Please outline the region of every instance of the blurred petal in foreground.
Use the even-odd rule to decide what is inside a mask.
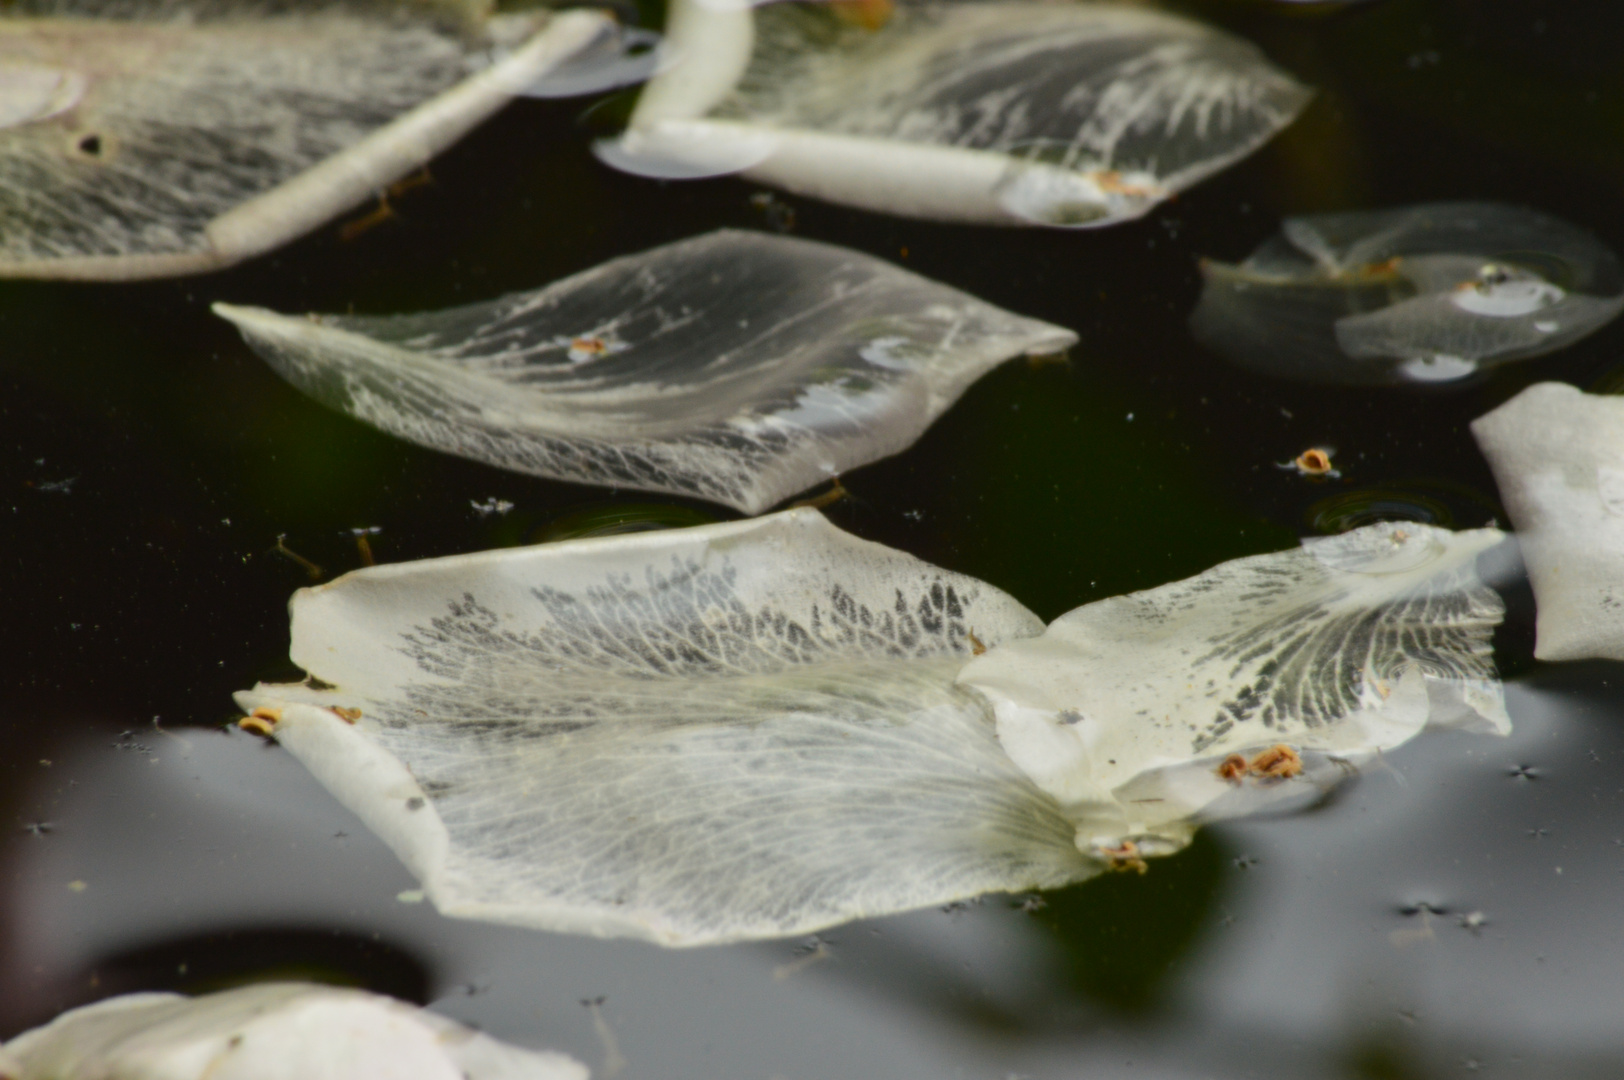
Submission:
[[[443,1017],[392,998],[350,989],[299,983],[265,983],[193,998],[167,993],[141,993],[112,998],[65,1013],[51,1023],[19,1035],[3,1048],[16,1061],[14,1080],[107,1080],[126,1077],[150,1080],[587,1080],[589,1070],[565,1055],[510,1046]]]
[[[1026,353],[1058,353],[1076,340],[1070,331],[1008,312],[860,253],[824,244],[745,232],[721,231],[606,263],[539,290],[426,315],[293,317],[221,304],[215,307],[282,376],[319,400],[399,437],[496,466],[563,480],[708,498],[753,514],[832,476],[905,449],[977,378],[1007,359]]]
[[[262,685],[237,700],[399,854],[443,913],[568,932],[639,937],[679,945],[801,934],[836,923],[1005,890],[1057,886],[1093,874],[1097,865],[1074,848],[1071,825],[1000,749],[983,702],[952,680],[974,649],[1041,632],[1040,621],[996,589],[842,532],[808,509],[743,522],[508,550],[363,570],[294,597],[292,657],[324,686]]]
[[[15,12],[0,17],[0,277],[136,279],[215,270],[280,246],[367,199],[426,162],[550,70],[611,29],[607,16],[584,11],[450,28],[405,5],[364,14],[337,6],[269,14],[251,6],[154,4],[118,6],[118,17],[73,16],[73,4],[46,19]]]

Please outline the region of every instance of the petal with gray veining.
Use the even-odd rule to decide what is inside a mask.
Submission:
[[[958,681],[988,697],[996,710],[1000,742],[1018,764],[1077,818],[1079,844],[1100,850],[1130,839],[1155,851],[1182,845],[1200,820],[1255,809],[1260,801],[1291,796],[1294,784],[1237,785],[1220,776],[1217,766],[1228,754],[1253,754],[1283,743],[1307,758],[1309,787],[1335,782],[1339,763],[1403,743],[1430,721],[1503,734],[1508,729],[1488,640],[1503,611],[1499,598],[1475,576],[1474,557],[1503,539],[1493,528],[1458,533],[1408,523],[1371,526],[1335,537],[1310,539],[1299,549],[1230,561],[1182,582],[1086,605],[1054,621],[1042,636],[1011,643],[969,662]]]
[[[973,649],[1039,633],[1041,622],[997,589],[838,531],[813,510],[797,510],[737,523],[548,545],[365,569],[294,597],[292,655],[323,687],[262,685],[237,700],[272,723],[276,738],[396,851],[443,913],[550,929],[688,945],[804,933],[836,923],[1003,890],[1056,886],[1094,874],[1100,865],[1074,847],[1072,825],[1000,748],[986,703],[952,680]]]

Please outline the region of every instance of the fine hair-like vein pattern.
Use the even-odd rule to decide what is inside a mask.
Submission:
[[[394,317],[324,316],[314,320],[222,305],[216,307],[286,379],[325,403],[410,441],[513,470],[567,480],[709,498],[753,514],[821,480],[904,449],[979,376],[1014,355],[1062,350],[1076,339],[1070,331],[1010,313],[860,253],[821,243],[723,230],[604,264],[539,290],[435,313]]]
[[[1039,632],[1036,617],[992,588],[842,533],[805,509],[734,524],[559,545],[360,572],[295,598],[293,657],[333,689],[263,686],[238,698],[244,706],[279,708],[276,736],[389,840],[437,818],[445,838],[394,844],[444,913],[548,928],[692,944],[784,935],[992,891],[1056,885],[1091,875],[1098,864],[1076,851],[1069,822],[1000,749],[984,702],[952,681],[973,648]],[[321,749],[362,739],[408,769],[411,783],[366,793],[344,788],[345,755]],[[357,727],[314,705],[361,709]]]

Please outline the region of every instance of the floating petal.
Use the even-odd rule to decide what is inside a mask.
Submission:
[[[1516,530],[1537,604],[1536,657],[1546,660],[1624,659],[1624,398],[1585,394],[1563,383],[1541,383],[1530,387],[1472,424],[1472,431],[1493,470],[1505,507]]]
[[[987,223],[1101,226],[1143,215],[1157,203],[1252,152],[1295,118],[1310,92],[1270,65],[1252,45],[1196,23],[1142,9],[1108,4],[898,3],[893,5],[773,4],[758,8],[677,0],[667,29],[677,62],[646,87],[625,137],[600,146],[600,155],[617,168],[660,177],[707,175],[738,169],[754,180],[846,205],[919,218]]]
[[[993,891],[1055,886],[1092,875],[1100,865],[1075,849],[1071,824],[1000,749],[985,703],[952,681],[973,650],[1041,631],[1039,620],[996,589],[839,531],[809,509],[735,523],[556,544],[367,569],[294,596],[292,657],[324,687],[262,685],[237,700],[399,854],[443,913],[567,932],[640,937],[676,946],[798,934],[852,919],[937,904]]]
[[[501,467],[564,480],[694,496],[756,513],[820,481],[907,448],[975,379],[1012,356],[1060,351],[1077,340],[1071,331],[1009,313],[871,257],[827,244],[724,230],[610,262],[536,291],[426,315],[289,317],[257,309],[215,306],[286,379],[325,403],[402,438]]]
[[[15,1058],[14,1080],[101,1080],[126,1077],[155,1080],[359,1080],[587,1080],[589,1070],[565,1055],[515,1047],[405,1002],[357,990],[297,983],[266,983],[193,998],[169,993],[132,993],[75,1009],[8,1042],[3,1052]]]
[[[1504,734],[1509,728],[1490,656],[1489,636],[1503,613],[1499,598],[1475,577],[1474,557],[1503,539],[1493,528],[1460,533],[1408,523],[1367,526],[1339,536],[1306,540],[1300,549],[1230,561],[1185,581],[1084,606],[1058,619],[1038,638],[1014,642],[969,662],[958,682],[985,695],[995,706],[1000,741],[1013,759],[1073,814],[1080,846],[1101,852],[1130,840],[1154,853],[1183,845],[1199,820],[1233,814],[1334,781],[1341,762],[1397,745],[1417,733],[1429,720]],[[1282,743],[1305,758],[1307,781],[1246,783],[1219,773],[1228,755],[1254,756]]]
[[[195,273],[221,268],[286,243],[369,198],[429,159],[610,27],[606,16],[589,12],[493,21],[488,31],[454,32],[424,18],[394,13],[364,15],[334,7],[303,12],[267,13],[245,6],[186,7],[162,3],[118,6],[107,17],[8,15],[0,18],[0,277],[130,279]]]
[[[1198,339],[1243,366],[1298,379],[1356,384],[1456,380],[1492,365],[1557,351],[1597,330],[1624,310],[1624,270],[1610,251],[1582,230],[1536,211],[1493,203],[1436,203],[1403,209],[1317,215],[1286,220],[1280,233],[1238,266],[1204,261],[1205,287],[1190,324]]]

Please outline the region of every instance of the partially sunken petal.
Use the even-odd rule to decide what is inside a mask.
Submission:
[[[152,4],[147,16],[0,17],[0,276],[90,279],[146,278],[209,271],[273,249],[371,197],[426,161],[609,28],[603,14],[572,11],[543,24],[532,19],[501,24],[520,39],[493,63],[491,43],[397,11],[366,16],[332,7],[299,13],[257,14],[252,5],[213,5],[203,14],[178,4]]]
[[[648,86],[625,136],[602,151],[615,167],[656,176],[696,176],[742,169],[752,179],[846,205],[914,217],[984,223],[1101,226],[1140,216],[1156,204],[1255,150],[1293,119],[1311,95],[1249,44],[1193,22],[1136,8],[1107,4],[977,3],[896,3],[886,20],[854,17],[850,6],[776,3],[754,10],[677,0],[669,32],[677,63]]]
[[[689,945],[805,933],[828,925],[1003,890],[1055,886],[1091,875],[1099,864],[1077,852],[1070,823],[1000,749],[986,705],[952,681],[973,650],[1042,631],[1034,615],[994,588],[838,531],[813,510],[796,510],[749,521],[370,568],[294,596],[292,658],[324,685],[261,686],[236,700],[399,854],[443,913],[555,930]]]
[[[265,983],[195,998],[167,993],[137,993],[109,999],[65,1013],[47,1025],[21,1034],[4,1047],[16,1062],[15,1080],[291,1080],[588,1080],[588,1069],[565,1055],[517,1048],[402,1001],[362,991],[300,983]]]
[[[722,231],[609,262],[536,291],[425,315],[288,317],[259,309],[214,306],[284,378],[326,404],[407,440],[509,469],[553,478],[706,498],[754,514],[824,479],[905,449],[978,377],[1012,356],[1061,351],[1077,339],[1069,330],[1017,316],[868,256],[826,244],[746,232]]]
[[[1624,659],[1624,398],[1589,395],[1561,383],[1541,383],[1530,387],[1472,424],[1472,431],[1493,470],[1505,506],[1517,533],[1537,603],[1536,657],[1543,660]]]
[[[1448,380],[1465,377],[1484,367],[1557,351],[1594,332],[1624,310],[1624,267],[1599,241],[1570,224],[1526,208],[1490,203],[1438,203],[1402,209],[1317,215],[1286,220],[1280,232],[1240,265],[1203,262],[1204,292],[1190,324],[1199,340],[1246,367],[1310,381],[1358,384]]]
[[[1498,733],[1509,731],[1488,640],[1503,611],[1499,598],[1474,573],[1475,556],[1503,539],[1493,528],[1458,533],[1409,523],[1371,526],[1335,537],[1307,540],[1300,549],[1230,561],[1185,581],[1084,606],[1058,619],[1038,638],[1012,643],[969,662],[958,679],[994,703],[1000,741],[1013,759],[1078,820],[1078,844],[1099,850],[1130,839],[1155,851],[1179,846],[1199,820],[1255,808],[1260,799],[1286,797],[1303,782],[1276,782],[1265,768],[1261,784],[1219,769],[1232,753],[1252,758],[1282,743],[1308,762],[1306,777],[1316,785],[1335,776],[1337,762],[1401,744],[1431,721]]]

